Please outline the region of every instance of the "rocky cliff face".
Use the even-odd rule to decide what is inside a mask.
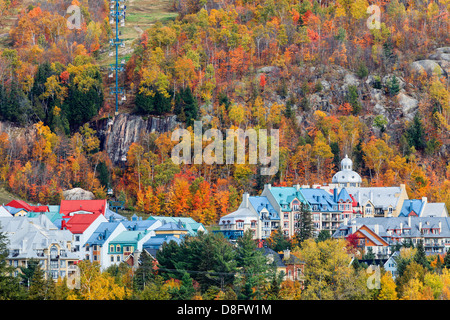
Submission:
[[[120,114],[112,119],[103,119],[91,123],[91,127],[95,129],[99,137],[102,149],[106,151],[113,163],[119,164],[126,155],[131,144],[138,141],[143,134],[154,132],[165,132],[173,130],[179,123],[176,120],[176,116],[154,117],[150,117],[144,118],[141,116],[129,114]]]

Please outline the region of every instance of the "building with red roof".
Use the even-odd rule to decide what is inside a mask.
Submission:
[[[102,200],[62,200],[60,207],[60,213],[65,217],[73,216],[78,213],[85,214],[100,214],[105,215],[106,210],[108,205],[106,199]]]
[[[61,230],[68,230],[72,233],[74,237],[73,242],[73,252],[78,253],[80,259],[87,258],[82,255],[81,249],[102,222],[106,222],[108,221],[103,214],[100,213],[88,214],[77,213],[69,218],[63,218],[61,225]]]
[[[48,206],[43,205],[39,205],[35,206],[29,204],[22,200],[13,200],[6,204],[6,206],[8,206],[13,207],[19,209],[23,209],[28,212],[49,212],[49,210]]]

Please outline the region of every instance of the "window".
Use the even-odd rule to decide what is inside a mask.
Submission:
[[[119,262],[120,262],[120,257],[118,254],[116,257],[116,261]]]
[[[66,272],[64,271],[60,271],[60,277],[63,278],[66,276]]]
[[[60,260],[60,266],[61,268],[65,268],[66,266],[66,261],[64,260]]]
[[[114,245],[110,245],[110,252],[114,252]]]
[[[288,222],[284,222],[284,228],[288,228],[289,226]]]
[[[245,224],[241,221],[239,222],[237,222],[237,229],[243,229],[244,225]]]
[[[110,260],[112,261],[110,262],[114,262],[114,256],[111,256]]]
[[[116,245],[116,252],[120,252],[121,250],[120,245]]]
[[[269,222],[265,221],[267,222],[264,222],[264,226],[265,228],[269,228]]]
[[[50,258],[53,259],[57,259],[58,257],[58,250],[56,246],[52,246],[50,250]]]
[[[372,207],[366,207],[365,209],[365,213],[368,214],[372,214]]]
[[[285,213],[284,216],[285,221],[286,220],[289,219],[289,214]]]
[[[79,235],[75,235],[75,241],[78,242],[80,241],[80,236]]]
[[[256,226],[256,221],[251,221],[251,228],[255,228]]]

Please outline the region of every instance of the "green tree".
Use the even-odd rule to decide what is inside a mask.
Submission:
[[[145,92],[138,91],[135,97],[135,105],[137,113],[146,114],[153,114],[160,115],[171,111],[171,96],[168,97],[155,88],[149,90],[153,94],[149,94]]]
[[[192,126],[194,122],[198,117],[198,103],[192,92],[191,88],[188,85],[185,89],[181,88],[175,95],[175,101],[174,112],[177,116],[180,121],[185,122],[187,126]]]
[[[263,291],[262,289],[266,281],[266,272],[268,271],[268,267],[266,259],[261,250],[257,250],[255,241],[253,239],[253,231],[247,230],[242,237],[237,240],[236,257],[237,267],[240,271],[240,276],[236,277],[235,286],[237,289],[239,299],[247,299],[260,298]]]
[[[133,278],[133,285],[135,291],[143,291],[146,287],[148,283],[151,283],[155,276],[155,267],[154,263],[155,261],[145,250],[140,256],[141,263],[135,272]]]
[[[321,230],[318,235],[316,241],[319,242],[324,241],[331,238],[330,231],[326,230]]]
[[[280,226],[278,229],[272,231],[270,237],[266,239],[266,243],[269,248],[277,252],[283,251],[287,249],[291,249],[292,244],[291,243],[288,238],[284,235],[282,230]]]
[[[6,235],[2,232],[0,232],[0,300],[16,300],[25,298],[25,293],[22,287],[19,283],[19,277],[13,277],[12,274],[14,270],[14,267],[8,265],[7,259],[9,252],[8,245],[9,241]]]
[[[183,272],[183,275],[181,279],[181,283],[179,287],[178,288],[174,288],[170,291],[171,299],[174,300],[191,300],[193,297],[195,293],[195,289],[193,284],[193,280],[187,272]]]
[[[450,247],[447,251],[447,252],[444,258],[444,266],[442,266],[448,269],[450,269]]]
[[[430,262],[428,261],[422,240],[419,240],[416,248],[417,248],[416,254],[414,256],[413,261],[422,266],[425,270],[429,270],[431,269]]]
[[[29,294],[28,298],[31,300],[52,300],[56,298],[55,293],[56,289],[55,284],[52,278],[45,279],[45,275],[42,269],[39,264],[37,264],[34,271],[33,275],[31,279],[31,284],[29,290]]]
[[[170,290],[169,286],[165,283],[163,277],[157,274],[153,279],[146,283],[145,287],[142,292],[138,293],[139,299],[144,300],[167,300],[171,299]]]
[[[296,233],[296,238],[299,244],[303,243],[306,240],[313,237],[314,233],[314,225],[313,225],[311,212],[308,205],[306,203],[302,203],[300,212],[299,225],[298,229]]]
[[[421,119],[419,113],[416,113],[411,124],[409,126],[406,131],[406,136],[410,147],[414,146],[416,150],[424,150],[425,146],[426,146],[425,137],[425,130]]]
[[[162,276],[168,279],[172,278],[181,279],[185,272],[189,272],[192,278],[199,283],[201,292],[205,292],[210,286],[218,286],[223,292],[225,287],[233,283],[236,270],[236,252],[232,244],[220,233],[201,233],[195,237],[186,236],[179,246],[175,243],[164,244],[161,250],[157,252],[156,257],[158,264],[158,270]]]
[[[386,83],[387,91],[390,96],[395,96],[399,93],[400,89],[400,84],[396,76],[394,75],[392,78],[387,80]]]
[[[354,115],[358,115],[362,108],[360,103],[359,100],[359,96],[358,91],[356,86],[352,85],[351,84],[348,88],[348,92],[346,96],[346,100],[352,107],[352,114]]]
[[[38,266],[39,262],[39,260],[32,258],[27,262],[27,266],[25,267],[20,267],[21,273],[19,274],[22,279],[22,283],[25,287],[29,288],[30,287],[33,276]]]

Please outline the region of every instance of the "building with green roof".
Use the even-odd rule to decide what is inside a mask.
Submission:
[[[188,231],[188,235],[193,236],[197,236],[198,232],[202,232],[206,233],[207,231],[203,224],[195,221],[195,220],[190,217],[181,217],[159,216],[151,216],[146,220],[159,220],[161,221],[163,225],[171,222],[177,224],[181,223],[181,226],[187,230]]]
[[[290,237],[294,236],[297,229],[300,216],[301,206],[303,204],[307,206],[308,210],[311,210],[310,206],[302,194],[301,191],[300,185],[295,185],[292,187],[274,187],[269,184],[265,184],[264,189],[261,195],[267,197],[272,206],[278,214],[280,219],[280,225],[284,235]]]

